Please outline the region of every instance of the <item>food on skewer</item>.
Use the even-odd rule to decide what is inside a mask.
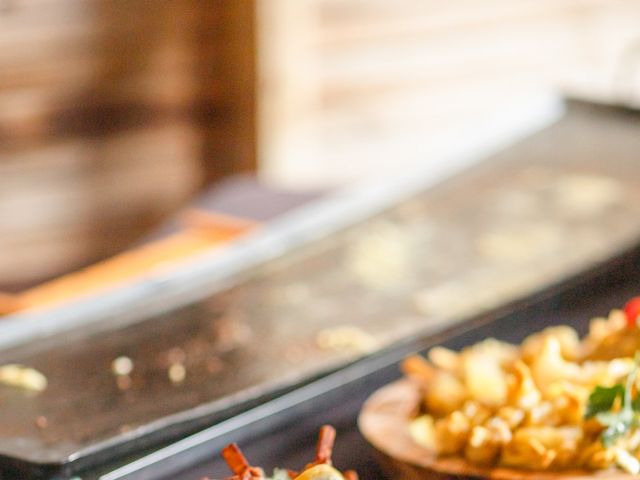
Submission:
[[[262,468],[252,467],[236,444],[230,444],[222,451],[222,455],[234,475],[226,480],[358,480],[358,476],[354,471],[340,472],[332,467],[332,455],[336,434],[335,429],[330,426],[324,426],[320,431],[319,439],[317,444],[315,459],[306,466],[300,473],[292,470],[276,470],[272,477],[267,477]]]

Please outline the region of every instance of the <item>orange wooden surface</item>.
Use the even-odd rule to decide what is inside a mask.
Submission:
[[[201,211],[193,209],[186,212],[181,218],[185,228],[178,232],[154,242],[120,254],[106,260],[14,295],[0,293],[0,315],[31,310],[44,309],[82,297],[98,294],[103,291],[150,276],[161,269],[169,269],[190,258],[221,246],[256,227],[254,222],[224,215]]]

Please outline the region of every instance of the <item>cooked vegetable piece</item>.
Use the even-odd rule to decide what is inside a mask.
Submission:
[[[341,473],[332,467],[325,464],[320,464],[322,465],[317,465],[305,470],[299,476],[295,477],[295,480],[345,480]]]
[[[632,328],[638,327],[638,320],[640,316],[640,295],[629,300],[625,306],[624,309],[627,321],[627,325]]]

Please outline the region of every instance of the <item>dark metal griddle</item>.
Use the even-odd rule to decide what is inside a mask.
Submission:
[[[280,418],[266,418],[248,428],[240,429],[215,437],[202,446],[202,451],[208,451],[208,459],[193,457],[191,466],[163,475],[158,473],[168,466],[188,463],[189,451],[168,458],[165,462],[150,463],[146,471],[131,469],[131,475],[119,478],[135,480],[143,478],[158,480],[195,480],[207,476],[211,478],[226,478],[229,470],[218,454],[220,449],[229,442],[240,441],[244,452],[255,464],[264,466],[269,472],[271,468],[285,466],[295,468],[302,466],[314,455],[314,435],[322,424],[329,423],[337,427],[339,433],[334,459],[338,467],[356,469],[364,480],[382,480],[388,478],[376,462],[373,449],[368,446],[357,430],[356,419],[363,402],[376,389],[397,379],[400,374],[396,363],[368,374],[330,394],[320,392],[307,409],[301,408]],[[605,315],[613,308],[617,308],[640,291],[640,251],[635,251],[622,262],[615,265],[608,272],[582,278],[575,284],[551,291],[546,295],[496,312],[495,318],[487,324],[470,328],[466,333],[454,333],[431,339],[415,345],[417,350],[438,343],[458,349],[489,337],[517,343],[533,332],[550,325],[569,324],[585,334],[590,318]]]
[[[576,103],[571,105],[566,116],[556,124],[438,187],[405,200],[368,220],[231,278],[229,288],[217,289],[193,304],[149,316],[146,309],[130,312],[141,318],[125,325],[117,318],[108,319],[99,330],[87,328],[1,353],[0,362],[19,362],[38,368],[48,376],[50,389],[38,396],[0,387],[0,451],[5,471],[20,478],[65,476],[174,439],[291,391],[360,360],[396,352],[394,346],[407,345],[478,318],[495,309],[594,270],[637,245],[640,239],[640,161],[640,125],[636,113]],[[110,369],[111,361],[124,354],[134,360],[131,388],[119,391]],[[188,376],[177,385],[168,380],[167,368],[177,348],[183,353]],[[330,328],[346,325],[357,333],[356,340],[333,344],[320,341]],[[47,417],[47,428],[39,428],[34,421],[37,416]]]

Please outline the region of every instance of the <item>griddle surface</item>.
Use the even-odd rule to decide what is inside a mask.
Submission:
[[[565,119],[444,184],[390,208],[382,214],[232,279],[232,286],[190,306],[150,318],[141,310],[139,323],[121,328],[117,317],[100,332],[81,331],[1,354],[0,363],[22,363],[42,370],[49,379],[49,390],[38,396],[0,386],[0,454],[20,461],[76,469],[187,434],[284,390],[299,385],[404,339],[426,337],[571,277],[637,244],[640,238],[639,125],[637,114],[574,104]],[[323,346],[318,340],[322,331],[347,324],[365,333],[367,346]],[[109,365],[120,355],[130,356],[135,365],[129,389],[118,389]],[[185,381],[172,384],[167,369],[177,349],[184,353]],[[35,426],[37,416],[47,417],[47,428]]]

